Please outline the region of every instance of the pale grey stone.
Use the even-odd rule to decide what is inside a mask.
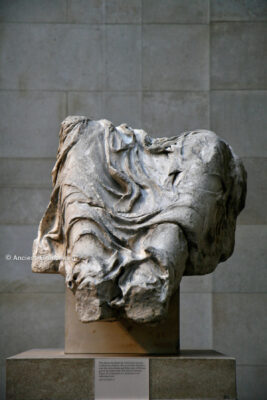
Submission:
[[[66,22],[66,0],[23,0],[2,0],[0,3],[0,22],[47,22],[49,23],[54,22]]]
[[[244,165],[248,173],[248,190],[247,195],[246,206],[244,212],[239,216],[237,220],[239,224],[257,224],[261,225],[263,224],[267,224],[267,215],[266,211],[267,197],[267,158],[255,157],[253,158],[243,158]]]
[[[143,88],[147,90],[209,90],[209,53],[208,49],[209,37],[209,31],[207,26],[203,25],[144,25],[143,30]]]
[[[182,349],[213,349],[212,336],[212,293],[181,293],[180,302],[180,341]]]
[[[51,188],[52,184],[51,171],[53,165],[56,159],[45,159],[31,158],[27,159],[19,158],[4,158],[0,160],[0,168],[1,172],[0,183],[1,186],[10,187],[44,187]]]
[[[22,225],[18,226],[14,225],[0,225],[0,235],[1,239],[0,246],[0,274],[1,278],[0,283],[0,292],[4,293],[19,292],[33,292],[37,293],[54,292],[64,292],[64,283],[59,275],[51,277],[51,274],[32,274],[31,269],[32,243],[35,236],[37,227],[34,225]]]
[[[126,121],[131,126],[141,127],[141,92],[117,92],[108,91],[104,92],[72,92],[68,94],[68,110],[70,114],[75,114],[80,115],[84,114],[89,115],[90,118],[99,119],[103,118],[104,115],[118,125],[120,121]]]
[[[206,129],[209,125],[209,96],[207,92],[144,92],[143,97],[143,113],[142,117],[144,129],[151,132],[153,136],[166,137],[164,136],[170,137],[184,131],[188,131],[201,128]],[[167,120],[169,124],[165,124]],[[161,118],[163,114],[165,117]]]
[[[247,292],[262,293],[266,292],[267,282],[267,254],[266,250],[267,236],[267,225],[238,225],[236,233],[236,241],[234,254],[230,259],[218,266],[213,276],[213,290],[216,292]]]
[[[214,21],[262,21],[267,20],[267,4],[266,0],[212,0],[210,3],[211,20]]]
[[[203,293],[208,293],[212,292],[212,276],[213,275],[209,274],[208,275],[200,276],[184,276],[181,281],[180,288],[181,293],[200,293],[205,292]]]
[[[58,400],[79,399],[90,400],[94,399],[94,368],[95,358],[86,354],[76,355],[64,354],[63,350],[49,349],[50,350],[34,349],[9,358],[7,362],[7,400],[42,400],[46,398]],[[213,400],[218,399],[236,399],[235,360],[213,351],[182,351],[179,355],[165,356],[149,356],[150,372],[150,399],[154,400],[158,399],[206,399]],[[62,375],[63,369],[65,373],[64,379]]]
[[[252,294],[215,293],[213,296],[213,348],[228,355],[230,354],[237,359],[237,364],[267,364],[266,336],[267,322],[266,306],[267,298],[267,294]]]
[[[99,119],[103,118],[104,114],[104,98],[103,100],[104,94],[101,92],[69,92],[68,95],[68,115],[87,115],[91,118],[95,119]]]
[[[266,378],[267,374],[267,365],[246,365],[242,366],[238,365],[237,368],[237,385],[238,399],[245,400],[266,400],[267,396],[267,382]]]
[[[267,34],[267,25],[264,23],[248,23],[244,22],[240,23],[215,23],[211,25],[211,89],[267,89],[267,74],[266,70],[263,66],[267,64],[267,55],[265,38]]]
[[[15,260],[1,262],[0,267],[1,278],[0,287],[0,292],[3,293],[41,293],[39,294],[48,293],[64,293],[64,283],[59,275],[52,277],[48,274],[44,274],[40,276],[40,274],[32,274],[30,266],[31,264],[31,258],[27,261],[23,261],[17,260],[22,256],[16,253],[11,256],[15,258]]]
[[[58,293],[54,294],[52,293],[46,294],[15,293],[11,294],[0,294],[0,315],[1,323],[0,350],[1,356],[5,358],[13,355],[30,348],[56,348],[64,346],[64,293]]]
[[[212,272],[219,262],[227,259],[233,252],[236,217],[244,206],[246,191],[246,173],[242,164],[229,145],[212,132],[204,130],[197,130],[168,138],[153,139],[145,131],[131,128],[125,124],[116,127],[108,120],[94,121],[82,116],[69,116],[61,124],[57,161],[52,172],[54,187],[49,204],[39,226],[38,236],[33,245],[32,271],[37,272],[51,272],[64,274],[67,285],[75,294],[77,312],[82,322],[127,318],[139,323],[157,322],[166,317],[170,300],[178,290],[182,275],[202,275]]]
[[[106,90],[137,90],[141,88],[141,26],[137,25],[107,25],[106,28]]]
[[[141,99],[141,92],[105,92],[104,96],[104,100],[105,104],[104,106],[105,114],[106,118],[112,121],[117,125],[121,123],[121,121],[125,121],[129,126],[133,126],[139,128],[141,127],[141,106],[142,108]]]
[[[1,196],[0,201],[1,205],[0,210],[0,224],[37,224],[46,206],[50,196],[50,190],[45,188],[0,188],[0,194]]]
[[[68,0],[68,21],[75,23],[96,24],[100,24],[104,22],[104,8],[105,0]]]
[[[99,90],[103,88],[104,82],[104,27],[100,25],[52,24],[3,24],[1,31],[1,36],[0,83],[1,88],[8,89],[70,90]]]
[[[141,23],[141,18],[142,0],[106,0],[105,7],[106,23],[114,23],[118,24],[129,23]]]
[[[180,361],[174,357],[166,357],[159,359],[155,358],[150,361],[150,374],[151,378],[150,385],[150,395],[152,399],[196,400],[212,400],[227,399],[236,400],[236,394],[235,361],[233,358],[226,357],[218,353],[211,351],[197,351],[190,354],[186,355],[186,352],[181,352]]]
[[[78,358],[74,359],[65,358],[63,354],[61,357],[52,358],[43,356],[43,359],[7,359],[7,400],[42,400],[46,399],[61,400],[94,400],[94,358]]]
[[[141,92],[128,92],[106,91],[104,92],[72,92],[68,94],[68,111],[70,115],[87,115],[93,119],[102,119],[103,116],[115,122],[113,124],[118,124],[122,121],[126,121],[131,126],[141,127],[141,109],[142,105]]]
[[[267,91],[241,90],[243,91],[212,91],[210,103],[211,107],[210,113],[211,115],[211,129],[218,133],[221,137],[230,142],[234,149],[238,149],[239,156],[246,157],[267,157],[267,151],[266,130],[267,122]]]
[[[189,23],[193,24],[208,23],[209,21],[209,0],[163,0],[143,0],[143,22],[146,23],[185,23],[183,24]]]
[[[1,114],[0,124],[1,138],[1,142],[0,157],[19,157],[23,158],[32,157],[49,157],[55,158],[58,144],[58,133],[55,128],[60,122],[66,112],[66,97],[64,93],[52,92],[4,91],[0,92]]]
[[[31,256],[32,246],[32,241],[36,232],[37,225],[23,225],[25,226],[17,225],[19,226],[13,225],[1,225],[0,228],[1,236],[0,249],[0,253],[1,257],[7,254],[14,254]]]

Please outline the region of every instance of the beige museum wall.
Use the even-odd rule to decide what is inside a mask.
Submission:
[[[35,275],[31,273],[29,261],[5,260],[6,255],[29,256],[40,218],[48,202],[51,187],[50,172],[56,156],[59,125],[67,114],[84,114],[90,117],[111,119],[115,123],[127,122],[134,127],[144,127],[153,136],[173,136],[183,131],[199,128],[210,128],[226,139],[243,159],[248,172],[248,190],[247,207],[238,220],[235,253],[229,261],[220,265],[214,275],[184,278],[181,288],[181,344],[183,348],[213,348],[236,357],[239,400],[263,400],[267,398],[267,367],[266,342],[267,320],[266,306],[267,260],[267,143],[266,138],[267,116],[267,77],[266,70],[267,0],[11,0],[0,0],[0,98],[1,108],[0,129],[1,135],[0,164],[1,168],[0,247],[0,307],[1,399],[4,399],[4,358],[35,347],[64,347],[64,283],[60,276]]]

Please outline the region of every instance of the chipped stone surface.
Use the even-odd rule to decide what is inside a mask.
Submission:
[[[124,124],[116,127],[108,120],[92,121],[85,117],[71,116],[63,121],[60,132],[60,140],[57,158],[52,174],[54,187],[50,202],[39,227],[38,238],[34,241],[32,271],[37,272],[55,272],[64,275],[68,286],[75,294],[77,311],[82,322],[126,318],[141,323],[156,322],[167,316],[170,298],[177,290],[183,275],[200,275],[212,272],[219,262],[225,261],[233,252],[236,217],[244,206],[246,191],[246,174],[242,163],[227,144],[212,132],[204,130],[186,132],[176,137],[154,139],[142,130],[133,129]]]

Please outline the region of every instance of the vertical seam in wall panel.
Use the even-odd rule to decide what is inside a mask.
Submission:
[[[66,1],[65,5],[66,3],[66,18],[65,19],[67,24],[69,21],[69,1],[71,0],[64,0]]]
[[[103,118],[105,118],[107,106],[106,108],[106,100],[107,80],[107,33],[106,14],[106,0],[103,0],[103,25],[104,33],[103,31],[104,37],[103,49],[104,55],[103,53],[104,67],[104,81],[102,91],[102,97],[101,102],[102,100],[102,106],[103,114],[104,114]]]
[[[211,311],[210,309],[211,315],[211,344],[213,350],[214,348],[214,332],[213,315],[213,296],[214,296],[213,292],[212,290],[211,296]],[[213,291],[213,279],[212,281],[212,289]]]
[[[69,111],[68,109],[69,109],[68,105],[69,101],[69,95],[68,91],[66,91],[64,92],[65,96],[65,119],[68,115]]]
[[[141,87],[140,106],[140,118],[141,128],[143,128],[143,0],[141,0],[141,22],[140,20],[141,26],[141,65],[141,71],[140,69],[141,77]]]
[[[211,86],[211,38],[210,19],[210,1],[212,0],[209,0],[208,5],[208,120],[209,130],[211,130],[211,117],[210,102],[211,98],[210,94]]]
[[[102,7],[104,8],[102,9],[103,15],[103,23],[105,26],[107,22],[106,19],[106,0],[103,0]]]
[[[208,87],[208,120],[209,130],[211,130],[211,0],[209,0],[208,5],[208,33],[209,37],[208,38],[208,80],[209,78]],[[214,347],[214,333],[213,312],[213,295],[214,297],[213,290],[213,277],[212,275],[211,284],[211,307],[210,311],[211,315],[211,344],[212,350]]]
[[[208,26],[208,33],[209,37],[208,44],[208,68],[209,80],[208,84],[209,94],[210,96],[211,87],[211,29],[210,12],[210,2],[209,0],[208,19],[209,17]],[[211,129],[210,118],[210,101],[209,102],[209,129]],[[209,95],[209,101],[210,99],[210,97]]]

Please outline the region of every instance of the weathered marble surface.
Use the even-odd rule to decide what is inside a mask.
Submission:
[[[70,116],[62,122],[57,160],[52,173],[54,188],[50,202],[39,227],[38,238],[34,241],[32,268],[34,272],[58,272],[65,276],[67,285],[75,294],[77,311],[82,322],[106,319],[128,318],[137,322],[156,322],[166,316],[170,299],[178,287],[183,275],[207,274],[213,271],[219,262],[225,261],[233,252],[236,221],[237,216],[244,206],[246,191],[246,174],[242,163],[227,144],[212,132],[203,130],[184,133],[177,137],[153,139],[145,131],[130,128],[125,124],[115,127],[108,120],[92,121],[85,117]]]

